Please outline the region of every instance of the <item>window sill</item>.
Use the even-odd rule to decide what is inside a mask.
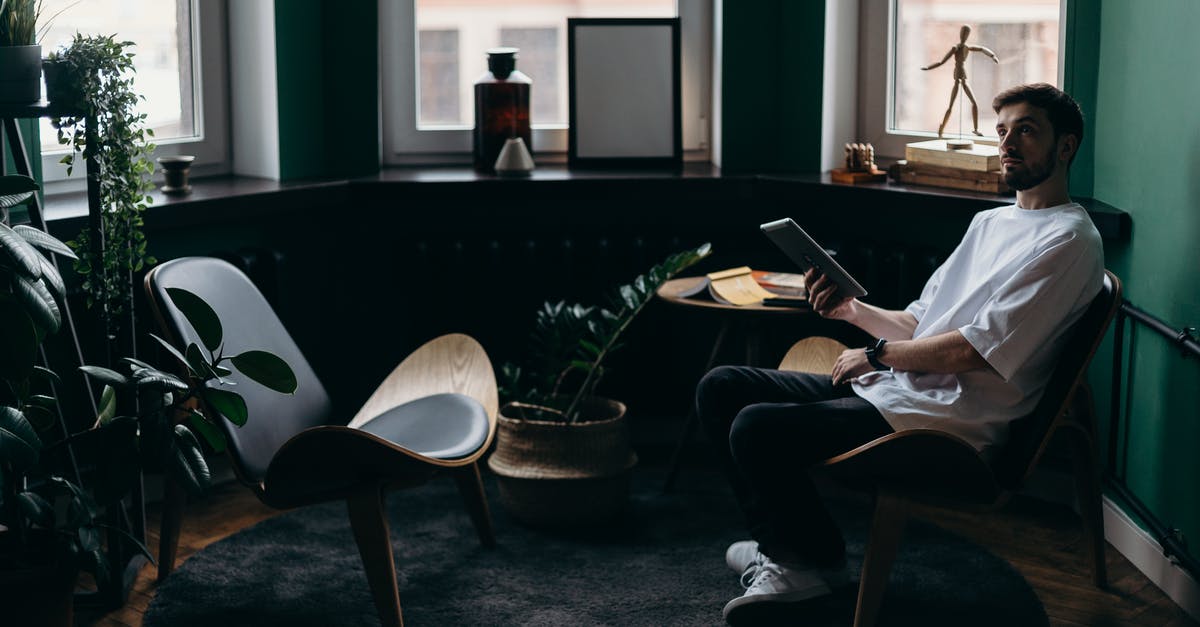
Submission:
[[[302,207],[335,207],[399,197],[395,186],[435,184],[453,186],[456,195],[484,198],[501,186],[508,192],[530,184],[541,192],[564,196],[598,193],[619,197],[623,194],[670,194],[673,190],[694,192],[701,203],[708,198],[706,191],[725,190],[742,202],[775,202],[781,207],[888,207],[897,211],[970,213],[1012,202],[1014,197],[938,188],[880,183],[852,185],[831,182],[828,174],[725,174],[709,163],[686,163],[679,171],[569,169],[564,165],[542,165],[527,178],[501,178],[476,172],[467,167],[390,167],[373,176],[350,179],[286,182],[235,176],[203,177],[192,181],[193,192],[185,196],[168,196],[154,189],[146,218],[148,227],[186,226],[278,214],[282,216]],[[55,234],[73,233],[86,222],[87,210],[86,194],[78,192],[47,196],[46,219]],[[1093,199],[1077,199],[1089,212],[1104,239],[1127,241],[1131,230],[1131,216],[1123,210]],[[714,207],[718,211],[736,207]]]

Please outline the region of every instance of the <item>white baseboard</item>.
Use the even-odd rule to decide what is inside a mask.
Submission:
[[[1164,556],[1162,546],[1107,497],[1103,497],[1103,519],[1106,539],[1137,568],[1181,608],[1194,619],[1200,620],[1200,583],[1187,572]]]
[[[1164,556],[1162,546],[1125,513],[1116,503],[1105,496],[1102,501],[1104,531],[1107,541],[1181,608],[1195,620],[1200,621],[1200,583],[1187,572]],[[1067,505],[1078,512],[1075,501],[1075,489],[1073,476],[1068,472],[1050,469],[1040,466],[1028,480],[1022,494],[1043,500]]]

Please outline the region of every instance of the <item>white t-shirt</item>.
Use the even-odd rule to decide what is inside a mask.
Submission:
[[[855,392],[876,407],[895,430],[922,428],[937,429],[958,435],[989,458],[1007,439],[1008,423],[1031,412],[1041,397],[1068,330],[1078,320],[1102,287],[1104,263],[1101,239],[1085,210],[1075,202],[1039,210],[1025,210],[1013,205],[977,213],[958,247],[927,282],[919,299],[905,309],[919,321],[912,338],[917,339],[958,330],[992,367],[953,374],[883,371],[864,374],[852,383]]]

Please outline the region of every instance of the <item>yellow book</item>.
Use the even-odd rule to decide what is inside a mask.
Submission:
[[[764,299],[778,296],[760,286],[753,276],[753,271],[749,267],[744,266],[707,274],[706,279],[690,290],[679,295],[685,297],[693,296],[707,289],[711,297],[719,303],[740,306],[761,304]]]

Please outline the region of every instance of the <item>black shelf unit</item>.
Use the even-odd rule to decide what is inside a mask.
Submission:
[[[25,141],[16,120],[63,117],[83,117],[85,121],[85,140],[89,146],[97,143],[95,117],[84,111],[43,100],[25,104],[0,103],[0,119],[3,129],[0,145],[8,150],[12,157],[15,173],[33,176]],[[124,604],[137,573],[147,560],[115,531],[109,531],[107,538],[107,553],[111,567],[110,581],[116,584],[93,592],[77,592],[75,602],[80,610],[108,611]],[[108,524],[125,531],[141,542],[145,543],[145,500],[140,471],[132,492],[115,512],[110,509],[106,514]],[[89,237],[94,258],[101,258],[104,248],[98,165],[93,155],[84,158],[87,187]],[[78,365],[86,365],[70,303],[64,298],[63,311],[66,330],[69,335]],[[36,193],[28,204],[29,221],[35,227],[48,232],[42,200]],[[67,441],[66,452],[70,471],[77,485],[85,488],[74,448]],[[80,373],[88,402],[95,414],[97,396],[90,380]],[[113,366],[114,341],[106,337],[101,344],[107,348],[101,362],[108,367]],[[59,426],[65,436],[70,434],[67,420],[59,403],[58,412]],[[7,163],[0,151],[0,174],[7,174]],[[130,315],[130,348],[135,349],[131,310]],[[50,260],[61,273],[58,256],[51,253]],[[43,347],[42,361],[49,366]],[[60,392],[55,389],[55,399]]]

